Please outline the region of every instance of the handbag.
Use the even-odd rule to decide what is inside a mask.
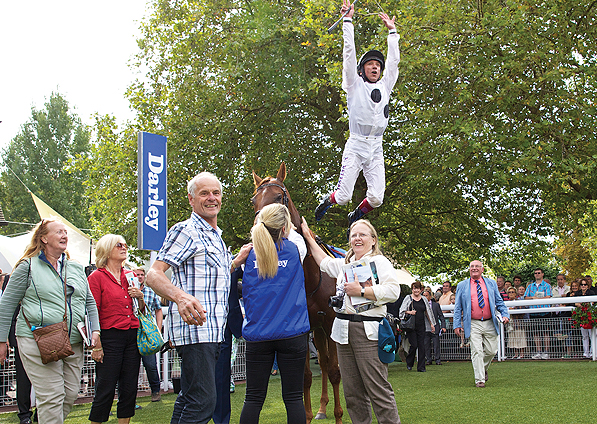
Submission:
[[[61,322],[45,326],[38,328],[32,327],[25,314],[22,309],[23,316],[27,324],[32,331],[35,340],[38,346],[41,358],[43,364],[47,364],[50,362],[58,361],[74,354],[70,341],[67,322],[66,286],[63,279],[65,311]],[[65,280],[66,278],[66,267],[65,269]],[[41,307],[41,299],[40,301],[40,309]]]
[[[390,323],[386,316],[379,322],[378,335],[378,356],[381,362],[387,364],[394,362],[395,358],[396,347],[397,347],[395,336]]]
[[[415,319],[413,315],[407,314],[406,314],[404,319],[400,319],[400,326],[401,330],[406,331],[411,331],[415,329]],[[411,306],[410,310],[412,310],[412,298],[410,307]]]
[[[152,355],[160,351],[164,343],[162,336],[153,317],[146,307],[146,313],[138,312],[137,316],[139,320],[140,325],[137,332],[137,343],[139,352],[143,356],[147,356]]]

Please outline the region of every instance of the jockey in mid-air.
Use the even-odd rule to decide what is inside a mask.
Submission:
[[[386,62],[381,51],[371,50],[362,56],[357,66],[352,17],[354,13],[354,2],[351,6],[350,0],[343,0],[341,15],[348,11],[343,20],[343,75],[342,88],[347,94],[350,136],[345,145],[339,179],[336,190],[322,198],[315,211],[315,217],[318,222],[333,204],[345,205],[351,200],[356,180],[361,169],[367,184],[367,195],[355,210],[348,214],[349,225],[382,204],[385,190],[385,175],[382,140],[383,134],[388,124],[390,94],[398,78],[398,65],[400,61],[399,38],[395,26],[395,16],[391,20],[385,12],[378,14],[389,31],[388,40],[388,57]],[[380,76],[385,69],[384,77]]]

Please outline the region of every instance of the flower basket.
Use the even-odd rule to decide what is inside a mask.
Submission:
[[[579,328],[590,329],[597,325],[597,305],[587,303],[583,303],[572,311],[572,317],[570,318],[572,322],[572,326],[575,328]]]

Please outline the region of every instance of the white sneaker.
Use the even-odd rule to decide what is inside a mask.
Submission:
[[[541,359],[545,360],[549,359],[549,355],[548,353],[544,353],[542,354],[541,355]]]
[[[533,361],[534,360],[537,360],[542,359],[542,354],[540,353],[538,353],[532,356]]]

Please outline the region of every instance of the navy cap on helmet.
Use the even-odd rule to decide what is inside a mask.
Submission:
[[[385,59],[383,53],[377,50],[371,50],[362,56],[357,67],[357,74],[362,75],[364,64],[372,60],[375,60],[379,62],[381,66],[381,70],[380,74],[384,70],[385,66]]]

